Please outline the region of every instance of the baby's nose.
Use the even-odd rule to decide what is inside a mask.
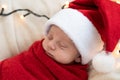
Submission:
[[[51,50],[55,50],[56,48],[54,43],[53,42],[49,42],[48,44],[48,48]]]

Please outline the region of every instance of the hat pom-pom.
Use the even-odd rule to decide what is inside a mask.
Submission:
[[[93,58],[92,63],[93,66],[96,71],[104,73],[112,72],[115,68],[115,58],[110,54],[108,54],[104,51],[103,51],[99,53]]]

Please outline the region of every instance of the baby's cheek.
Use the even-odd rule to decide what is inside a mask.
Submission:
[[[42,43],[43,49],[46,50],[46,45],[47,47],[46,43],[47,44],[45,39]]]
[[[74,61],[74,58],[70,55],[63,53],[64,54],[60,53],[62,54],[58,55],[57,60],[58,61],[61,63],[66,64],[68,64]]]

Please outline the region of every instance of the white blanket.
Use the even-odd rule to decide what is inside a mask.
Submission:
[[[2,60],[15,55],[25,50],[36,40],[40,39],[42,34],[43,34],[44,29],[44,25],[47,20],[47,19],[42,17],[42,18],[37,17],[31,14],[27,16],[23,19],[20,18],[20,15],[22,15],[26,13],[26,12],[19,11],[19,12],[12,14],[6,17],[4,17],[0,16],[0,60]],[[48,16],[49,17],[53,16],[57,11],[61,9],[61,8],[65,2],[66,1],[72,1],[70,0],[0,0],[0,11],[2,6],[6,8],[5,9],[4,13],[8,13],[14,10],[19,9],[28,9],[38,14],[43,15],[43,14]],[[120,69],[115,70],[114,72],[107,74],[102,74],[97,72],[93,69],[91,69],[90,72],[89,80],[120,80]]]
[[[13,56],[26,49],[36,40],[40,39],[41,35],[43,32],[44,28],[44,24],[47,20],[48,19],[41,17],[43,18],[37,17],[31,14],[27,16],[23,19],[19,18],[21,17],[19,16],[27,13],[24,11],[20,11],[15,13],[14,13],[6,17],[1,17],[0,15],[0,60],[2,60],[9,57]],[[3,6],[5,9],[3,13],[8,13],[14,10],[19,9],[28,9],[38,14],[43,15],[48,15],[46,16],[50,17],[55,14],[58,10],[60,10],[63,5],[67,0],[0,0],[0,11]]]
[[[120,80],[120,64],[119,67],[115,67],[117,68],[113,71],[108,73],[102,73],[95,71],[95,70],[92,66],[89,73],[89,79],[87,80]]]

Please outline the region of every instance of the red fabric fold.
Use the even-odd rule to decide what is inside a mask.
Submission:
[[[116,2],[118,1],[116,0],[94,0],[95,4],[98,6],[99,10],[99,13],[100,11],[103,18],[105,28],[106,36],[105,34],[106,38],[106,51],[108,51],[112,52],[115,48],[120,39],[120,17],[119,19],[120,13],[120,4]]]
[[[0,62],[0,80],[86,80],[88,79],[87,70],[87,65],[76,64],[68,65],[60,64],[56,62],[48,56],[45,53],[45,52],[42,47],[42,41],[38,41],[36,42],[32,45],[28,51],[25,51],[21,53],[21,54],[12,58],[4,60],[5,61]]]

